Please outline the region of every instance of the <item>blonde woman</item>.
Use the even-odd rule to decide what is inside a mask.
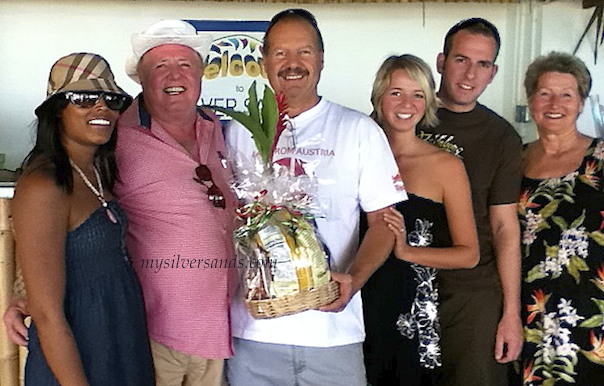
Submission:
[[[369,383],[373,386],[389,385],[430,385],[434,383],[434,369],[440,366],[438,304],[436,276],[438,269],[471,268],[478,263],[478,243],[472,209],[470,188],[463,164],[458,158],[416,137],[416,126],[421,122],[428,125],[435,125],[437,105],[434,81],[427,63],[412,55],[390,56],[382,65],[376,76],[371,99],[374,109],[373,118],[384,129],[410,199],[397,205],[398,212],[393,210],[386,218],[397,239],[393,253],[365,284],[362,291],[366,329],[365,358]]]

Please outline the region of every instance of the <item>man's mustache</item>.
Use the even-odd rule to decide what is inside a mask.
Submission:
[[[288,67],[278,72],[278,76],[283,78],[291,75],[298,76],[298,75],[305,76],[309,75],[309,73],[306,69],[298,67],[294,68],[290,68]]]

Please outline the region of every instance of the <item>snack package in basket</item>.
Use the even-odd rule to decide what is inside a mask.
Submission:
[[[330,280],[328,256],[323,245],[317,236],[314,219],[320,215],[320,208],[316,201],[317,182],[296,169],[296,164],[286,165],[270,162],[276,141],[287,123],[285,115],[286,104],[282,95],[275,96],[271,89],[266,85],[261,109],[256,96],[256,85],[254,81],[249,91],[249,114],[213,107],[238,121],[251,132],[260,158],[251,160],[238,156],[234,156],[235,181],[232,186],[241,203],[236,213],[243,222],[234,232],[235,247],[240,259],[245,260],[243,277],[246,301],[249,310],[254,318],[268,318],[292,314],[331,303],[339,296],[339,285]]]

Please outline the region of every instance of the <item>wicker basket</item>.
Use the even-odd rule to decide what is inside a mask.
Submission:
[[[330,303],[336,300],[339,296],[339,284],[331,280],[328,284],[312,290],[295,293],[272,299],[260,300],[246,300],[246,304],[252,316],[256,319],[266,319],[289,315],[316,308]]]

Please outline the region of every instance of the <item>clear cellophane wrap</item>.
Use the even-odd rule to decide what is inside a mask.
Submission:
[[[266,165],[259,159],[244,162],[238,158],[235,169],[237,176],[233,188],[243,205],[237,210],[241,223],[234,233],[234,241],[239,258],[244,260],[243,284],[247,301],[263,301],[269,299],[275,299],[317,289],[330,283],[328,256],[315,231],[315,218],[320,215],[321,210],[316,201],[317,182],[305,174],[296,176],[292,168],[278,164]]]

